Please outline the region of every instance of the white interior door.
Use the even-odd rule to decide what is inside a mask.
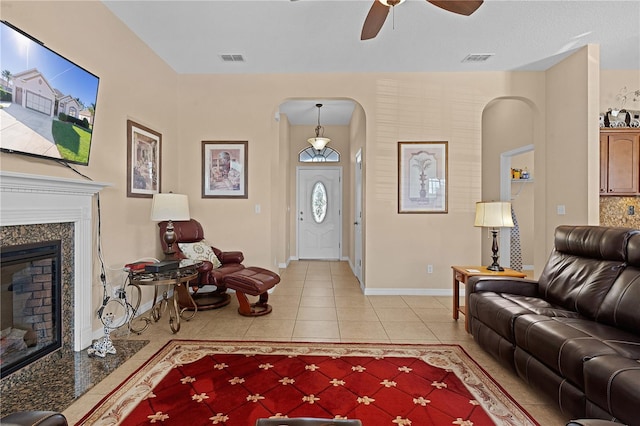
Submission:
[[[362,285],[362,245],[363,247],[362,237],[362,156],[361,151],[358,151],[355,158],[356,169],[355,170],[355,179],[354,222],[354,274]]]
[[[311,168],[299,167],[297,179],[297,213],[298,259],[316,259],[333,260],[341,258],[341,250],[340,243],[342,238],[341,223],[341,212],[342,188],[341,179],[342,169],[338,167],[315,167]]]

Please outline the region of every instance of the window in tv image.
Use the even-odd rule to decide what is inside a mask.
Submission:
[[[98,77],[46,47],[41,43],[3,20],[0,26],[0,148],[6,152],[12,152],[84,165],[88,165],[99,81]]]

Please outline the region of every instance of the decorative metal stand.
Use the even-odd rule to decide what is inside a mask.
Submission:
[[[116,354],[116,349],[111,341],[110,334],[112,330],[111,327],[114,318],[113,313],[106,313],[103,319],[104,329],[105,336],[98,340],[93,343],[92,347],[88,349],[88,356],[98,356],[104,358],[108,354]]]

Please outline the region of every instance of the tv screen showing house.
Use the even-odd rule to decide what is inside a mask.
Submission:
[[[88,165],[93,131],[99,80],[97,76],[46,47],[40,42],[7,22],[2,21],[0,31],[0,150],[83,165]]]

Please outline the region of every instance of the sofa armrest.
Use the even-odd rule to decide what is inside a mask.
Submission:
[[[506,293],[532,297],[538,295],[538,281],[523,278],[503,277],[477,276],[471,276],[467,282],[465,290],[467,299],[471,293],[478,292],[485,292]]]
[[[240,251],[222,251],[214,247],[212,247],[215,254],[218,259],[223,265],[235,263],[236,264],[241,264],[244,259],[244,254]]]

